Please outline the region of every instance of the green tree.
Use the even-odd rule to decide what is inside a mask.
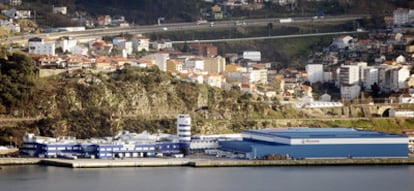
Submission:
[[[0,58],[0,79],[2,83],[0,85],[0,102],[6,109],[9,113],[13,108],[24,108],[30,104],[30,100],[33,96],[35,88],[34,84],[35,76],[35,67],[33,62],[31,58],[26,54],[22,52],[6,52],[7,56],[4,58]]]

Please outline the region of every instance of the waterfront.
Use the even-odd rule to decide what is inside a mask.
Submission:
[[[1,190],[26,191],[52,191],[56,190],[63,191],[84,190],[93,191],[132,190],[151,190],[155,191],[176,190],[184,191],[191,190],[236,190],[240,191],[263,190],[278,190],[284,191],[301,190],[314,191],[328,190],[343,191],[356,190],[374,190],[378,191],[393,190],[406,191],[414,189],[414,166],[405,165],[387,166],[328,166],[298,167],[243,167],[219,168],[162,167],[121,168],[77,169],[33,165],[29,166],[3,166],[0,172],[0,180]]]

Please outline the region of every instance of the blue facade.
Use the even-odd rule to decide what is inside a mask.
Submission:
[[[408,157],[408,138],[406,143],[404,142],[405,136],[372,131],[359,130],[350,128],[288,128],[286,129],[276,129],[248,130],[243,132],[244,137],[242,141],[224,141],[219,143],[222,150],[245,154],[247,158],[262,158],[269,155],[286,155],[292,158],[346,158],[351,157],[372,158],[376,157],[387,158],[404,158]]]
[[[220,142],[220,145],[223,150],[247,154],[248,158],[262,158],[268,155],[274,154],[283,155],[287,155],[292,158],[347,158],[351,157],[372,158],[376,157],[387,158],[403,158],[408,157],[408,148],[407,144],[344,144],[322,145],[274,145],[255,142],[243,141],[229,141],[225,142]]]
[[[125,157],[129,158],[144,157],[153,157],[157,154],[161,154],[164,156],[168,156],[174,154],[182,153],[187,144],[172,142],[158,142],[153,144],[137,144],[130,147],[123,145],[97,144],[80,144],[76,143],[70,144],[54,144],[32,143],[24,143],[23,147],[20,149],[22,154],[24,154],[36,157],[44,156],[45,157],[58,157],[64,155],[69,155],[73,156],[90,158],[92,156],[102,159],[107,159],[117,157]]]

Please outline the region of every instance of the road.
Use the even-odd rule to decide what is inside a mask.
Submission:
[[[324,36],[333,35],[353,34],[356,33],[367,33],[364,31],[345,31],[341,32],[319,33],[304,34],[290,35],[271,36],[257,37],[250,37],[242,38],[222,39],[217,39],[203,40],[199,40],[179,41],[172,41],[173,44],[192,43],[204,43],[221,42],[240,41],[256,40],[275,39],[291,38],[306,37]]]
[[[270,22],[274,26],[291,25],[314,22],[312,23],[323,22],[342,22],[371,17],[368,15],[346,15],[344,16],[326,17],[322,19],[313,19],[310,17],[296,17],[292,18],[292,22],[284,23],[280,23],[280,18],[270,18],[254,19],[238,20],[214,21],[213,27],[209,24],[198,24],[195,22],[173,23],[169,23],[158,25],[148,25],[138,26],[105,28],[91,29],[83,31],[61,32],[50,33],[34,34],[29,34],[21,36],[16,36],[0,39],[1,42],[19,42],[26,41],[30,38],[37,37],[44,38],[42,37],[56,38],[63,36],[69,36],[77,39],[81,41],[103,36],[116,35],[122,33],[141,34],[158,32],[191,30],[214,29],[227,28],[239,26],[267,26]]]

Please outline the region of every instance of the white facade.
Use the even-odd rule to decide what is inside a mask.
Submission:
[[[200,59],[195,58],[187,60],[186,60],[184,65],[185,65],[186,68],[190,68],[197,69],[203,71],[204,69],[205,63],[203,59]]]
[[[61,14],[66,15],[67,13],[67,7],[65,6],[61,6],[63,7],[53,7],[53,13],[56,14]]]
[[[180,142],[190,142],[191,140],[191,119],[190,115],[186,114],[179,114],[177,117],[177,135],[179,139]]]
[[[46,55],[54,56],[56,55],[55,50],[56,48],[55,41],[47,41],[43,39],[39,38],[31,38],[33,39],[29,39],[28,45],[29,49],[29,54],[33,54]]]
[[[223,79],[221,75],[208,75],[204,77],[204,80],[206,84],[210,86],[215,87],[221,88],[222,87]]]
[[[366,91],[370,92],[371,91],[371,87],[375,82],[378,86],[378,68],[372,67],[367,67],[363,69],[364,76],[363,83],[364,86]]]
[[[147,58],[151,58],[154,59],[156,65],[158,66],[160,70],[166,72],[167,70],[167,62],[169,59],[169,54],[167,53],[157,53],[155,54],[151,54],[144,57],[143,58],[143,59]]]
[[[121,37],[118,37],[113,39],[113,45],[116,46],[120,47],[126,50],[126,52],[128,55],[132,54],[133,49],[132,44],[132,42],[126,39]]]
[[[358,84],[360,79],[360,70],[359,72],[360,67],[357,65],[342,65],[340,68],[339,76],[340,84],[343,85],[349,85]]]
[[[414,117],[414,110],[397,110],[393,108],[392,107],[389,111],[389,117]]]
[[[312,84],[316,82],[323,82],[324,80],[324,76],[323,65],[321,64],[307,64],[305,68],[307,73],[308,79],[308,81]]]
[[[261,52],[259,51],[244,51],[242,57],[243,55],[243,59],[248,59],[254,61],[261,61]]]
[[[353,37],[352,37],[348,35],[344,36],[342,36],[335,39],[332,44],[331,46],[333,46],[339,49],[347,49],[345,48],[352,49],[353,47]]]
[[[406,81],[410,76],[410,70],[406,67],[402,67],[392,70],[391,77],[391,90],[395,92],[399,92],[403,89],[407,87]]]
[[[67,52],[72,52],[73,50],[77,45],[77,40],[75,40],[69,37],[63,37],[56,40],[56,48],[62,48],[63,52],[69,51]]]
[[[162,40],[158,41],[150,42],[151,49],[152,48],[156,50],[168,49],[172,49],[173,48],[172,43],[170,40]]]
[[[149,44],[150,46],[149,39],[149,38],[142,36],[138,36],[134,38],[132,38],[132,42],[133,50],[140,51],[148,51],[149,49]]]
[[[360,93],[361,89],[362,88],[358,85],[341,85],[340,92],[341,90],[341,98],[344,99],[348,100],[352,100],[358,97]]]
[[[268,83],[267,74],[267,69],[249,69],[246,73],[249,77],[249,82],[259,83],[263,84],[267,84]]]
[[[393,24],[396,25],[400,26],[401,25],[407,24],[409,21],[409,9],[406,9],[400,8],[393,11]]]

